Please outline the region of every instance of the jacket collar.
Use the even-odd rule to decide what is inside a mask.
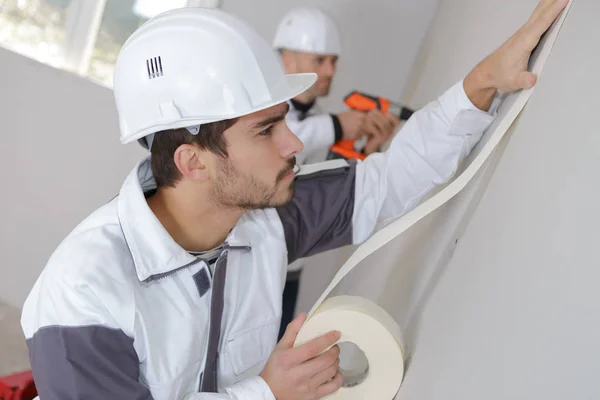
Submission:
[[[148,206],[144,193],[156,188],[156,182],[152,174],[149,158],[146,158],[137,165],[126,179],[120,191],[118,202],[118,217],[140,281],[150,281],[164,276],[197,262],[197,258],[181,247],[169,234]],[[241,243],[236,238],[237,224],[226,240],[226,249],[229,243],[244,247],[247,243]]]
[[[291,106],[295,109],[299,111],[301,113],[305,114],[307,113],[312,109],[316,102],[316,100],[310,103],[303,103],[298,101],[294,99],[290,99]]]

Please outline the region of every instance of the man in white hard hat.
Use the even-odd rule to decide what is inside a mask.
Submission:
[[[278,25],[273,41],[272,47],[279,52],[285,72],[289,74],[302,73],[314,73],[318,76],[315,84],[304,92],[289,100],[290,108],[286,118],[286,122],[291,131],[302,141],[304,148],[296,157],[298,164],[308,164],[322,162],[331,157],[330,147],[342,139],[358,141],[364,137],[368,139],[363,149],[366,154],[374,153],[389,138],[400,121],[394,116],[375,111],[367,113],[351,110],[337,114],[324,113],[317,103],[318,98],[327,96],[330,91],[342,45],[339,30],[332,17],[318,7],[296,7],[287,12]],[[283,336],[286,326],[294,317],[300,285],[300,279],[306,260],[299,260],[289,266],[283,297],[283,310],[279,336]]]
[[[367,113],[352,110],[336,114],[329,114],[322,111],[317,103],[318,98],[328,96],[334,78],[342,45],[339,31],[334,19],[318,7],[298,7],[290,10],[281,20],[276,31],[272,45],[280,54],[285,71],[289,74],[302,73],[317,73],[317,80],[312,87],[290,100],[290,111],[287,116],[286,121],[291,131],[303,142],[304,148],[297,157],[298,164],[307,164],[325,161],[328,157],[330,146],[343,139],[356,140],[366,136],[370,139],[366,147],[369,153],[374,152],[382,142],[389,138],[400,121],[394,115],[385,115],[377,111]]]
[[[294,348],[294,342],[305,315],[291,323],[283,339],[276,344],[286,266],[292,260],[338,246],[365,241],[377,228],[415,207],[435,186],[450,179],[460,162],[495,117],[490,109],[497,90],[509,92],[534,85],[535,77],[525,70],[531,51],[567,1],[543,1],[527,25],[438,99],[414,115],[384,153],[376,153],[359,164],[336,160],[294,174],[294,157],[303,146],[285,125],[286,101],[310,87],[316,79],[313,75],[285,75],[269,44],[243,22],[220,11],[195,8],[175,10],[152,19],[137,30],[124,45],[116,65],[114,90],[123,144],[139,140],[151,148],[151,155],[139,163],[125,180],[118,196],[85,219],[55,250],[24,304],[22,324],[29,349],[34,378],[41,400],[168,399],[318,399],[338,390],[344,380],[338,371],[338,347],[332,345],[341,338],[335,331]]]

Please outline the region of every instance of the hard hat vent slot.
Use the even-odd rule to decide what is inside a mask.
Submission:
[[[150,79],[154,79],[163,76],[163,70],[161,57],[159,56],[160,57],[156,57],[149,59],[146,60],[146,64],[148,73],[148,78]]]

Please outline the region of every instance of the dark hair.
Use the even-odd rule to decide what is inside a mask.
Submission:
[[[181,174],[174,161],[174,154],[178,147],[185,144],[195,144],[201,149],[209,151],[224,158],[228,158],[227,145],[223,133],[238,121],[236,119],[230,119],[201,125],[198,135],[193,135],[185,128],[174,129],[157,132],[154,137],[151,149],[151,164],[152,172],[158,187],[174,187],[181,178]]]

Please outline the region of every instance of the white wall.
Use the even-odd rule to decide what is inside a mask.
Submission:
[[[111,91],[74,75],[60,71],[0,48],[0,119],[2,126],[0,137],[0,166],[2,187],[0,201],[0,252],[2,259],[0,266],[0,299],[18,307],[21,305],[52,251],[80,220],[117,194],[124,177],[144,153],[136,145],[124,146],[120,144],[116,115]]]
[[[300,5],[311,5],[318,6],[328,11],[339,25],[342,34],[343,50],[333,88],[328,98],[322,99],[322,104],[328,111],[335,112],[344,110],[343,97],[352,90],[360,90],[399,101],[406,86],[422,41],[434,16],[439,0],[315,0],[262,0],[258,1],[238,0],[224,0],[222,9],[249,21],[270,43],[280,20],[290,8]]]

